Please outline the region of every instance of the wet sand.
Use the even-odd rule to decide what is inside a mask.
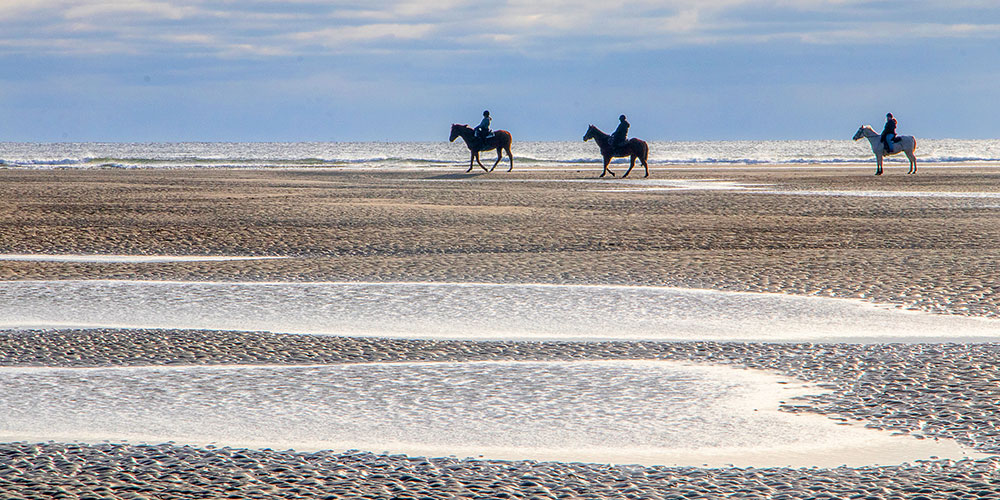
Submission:
[[[92,262],[0,261],[0,280],[87,279],[330,281],[427,281],[513,283],[640,284],[854,298],[937,313],[989,317],[1000,315],[996,290],[1000,200],[986,196],[896,197],[763,194],[749,191],[635,190],[639,183],[596,182],[594,171],[561,170],[465,175],[442,169],[412,172],[195,170],[0,171],[0,254],[72,254],[284,256],[274,260],[162,262]],[[753,498],[859,497],[997,497],[996,460],[926,463],[889,467],[818,469],[699,469],[409,458],[358,453],[297,453],[161,446],[52,444],[0,444],[0,491],[12,497],[304,497],[370,497],[707,498],[733,494]],[[995,344],[803,344],[619,342],[473,342],[277,335],[257,332],[50,330],[5,332],[0,338],[2,364],[9,366],[118,366],[122,365],[332,363],[358,361],[534,359],[676,359],[768,369],[830,386],[831,393],[788,402],[785,411],[816,413],[926,438],[949,437],[987,453],[1000,453],[1000,422],[995,415],[1000,347]],[[924,168],[914,177],[892,169],[878,179],[867,169],[839,168],[654,169],[652,179],[722,179],[784,191],[997,193],[1000,168]]]
[[[321,281],[433,281],[440,282],[645,284],[859,298],[936,312],[996,316],[1000,299],[993,291],[1000,237],[1000,199],[760,195],[744,191],[602,191],[638,185],[595,181],[593,172],[570,170],[481,175],[451,173],[443,168],[422,172],[195,170],[0,171],[0,254],[77,254],[287,256],[275,260],[159,263],[0,262],[0,279],[127,279]],[[860,168],[801,169],[754,167],[655,171],[652,179],[724,179],[784,190],[971,192],[995,191],[1000,184],[1000,168],[924,168],[914,177],[891,170],[879,179]]]

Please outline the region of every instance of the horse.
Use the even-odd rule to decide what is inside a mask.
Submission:
[[[473,161],[477,162],[484,171],[488,172],[492,172],[501,160],[505,150],[510,160],[509,173],[513,167],[513,157],[511,152],[512,136],[508,131],[502,130],[497,130],[489,137],[483,140],[475,136],[475,131],[467,125],[461,124],[452,124],[449,142],[455,141],[457,137],[462,137],[471,153],[470,161],[470,165],[467,173],[472,171],[473,167]],[[479,156],[480,151],[489,151],[495,149],[497,150],[498,157],[492,168],[488,169],[481,163]]]
[[[889,152],[885,152],[883,144],[881,140],[881,135],[868,125],[862,125],[852,139],[856,141],[863,137],[867,138],[871,145],[872,150],[876,157],[877,166],[875,175],[882,175],[883,171],[883,156],[904,152],[908,158],[910,166],[908,174],[915,174],[917,169],[914,153],[916,146],[916,139],[912,136],[896,136],[902,149]]]
[[[604,177],[606,173],[610,173],[614,177],[615,173],[608,168],[608,166],[612,158],[630,156],[630,166],[622,178],[626,178],[634,167],[637,157],[646,171],[644,177],[649,177],[647,160],[648,156],[648,145],[646,142],[636,138],[629,139],[624,145],[617,147],[612,146],[610,142],[610,136],[591,124],[583,138],[584,142],[593,138],[599,147],[604,161],[603,165],[604,169],[599,177]]]

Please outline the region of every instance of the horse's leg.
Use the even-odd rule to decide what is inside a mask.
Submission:
[[[648,166],[647,159],[646,155],[643,155],[640,159],[645,171],[644,178],[648,178],[649,173],[648,170]]]
[[[489,172],[491,170],[489,170],[481,163],[480,158],[479,152],[475,152],[475,160],[478,164],[485,172]]]
[[[502,159],[503,149],[502,147],[498,147],[497,150],[498,157],[494,164],[490,169],[489,171],[492,172],[501,160]]]
[[[875,175],[878,176],[878,175],[882,175],[883,171],[883,158],[880,154],[876,156],[877,166]]]
[[[513,161],[513,157],[510,149],[510,145],[505,147],[507,155],[510,161],[510,166],[508,170],[508,172],[512,172],[514,162]]]
[[[473,162],[475,157],[475,153],[473,152],[471,153],[470,154],[470,165],[466,173],[467,173],[471,172],[474,166],[474,164]]]
[[[630,158],[630,165],[628,169],[622,178],[626,178],[634,167],[635,162],[636,158],[636,155],[632,154]]]
[[[909,151],[905,151],[910,163],[910,169],[908,173],[911,174],[915,174],[916,172],[916,159],[913,153],[914,152],[907,150]]]
[[[614,178],[615,174],[608,166],[611,160],[611,156],[607,156],[605,157],[604,158],[604,169],[600,177],[604,177],[607,173],[610,173]]]

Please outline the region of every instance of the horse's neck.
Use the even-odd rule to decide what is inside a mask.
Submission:
[[[461,130],[460,134],[463,139],[467,144],[467,145],[472,146],[477,140],[475,136],[475,132],[473,129],[466,127]]]
[[[872,131],[864,136],[869,140],[872,150],[876,155],[881,156],[885,154],[885,152],[881,142],[881,135],[872,129],[869,129],[867,129]]]
[[[610,136],[594,126],[594,132],[593,136],[595,140],[599,146],[604,146],[606,147],[610,145]]]

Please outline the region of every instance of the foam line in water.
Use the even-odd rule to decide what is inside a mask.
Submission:
[[[459,283],[367,283],[207,282],[81,280],[73,281],[0,281],[0,328],[23,328],[49,325],[67,327],[183,328],[422,338],[489,339],[618,339],[803,341],[897,341],[937,339],[996,339],[1000,331],[1000,320],[938,315],[876,306],[860,300],[660,287],[626,286]]]
[[[900,463],[935,456],[960,459],[967,452],[951,441],[918,440],[854,426],[842,426],[822,416],[778,412],[778,402],[801,394],[823,392],[765,372],[660,361],[599,362],[504,362],[363,364],[324,366],[90,368],[86,369],[0,368],[0,440],[24,440],[165,442],[296,449],[300,451],[357,449],[429,456],[483,456],[488,458],[631,463],[651,465],[827,466]]]

